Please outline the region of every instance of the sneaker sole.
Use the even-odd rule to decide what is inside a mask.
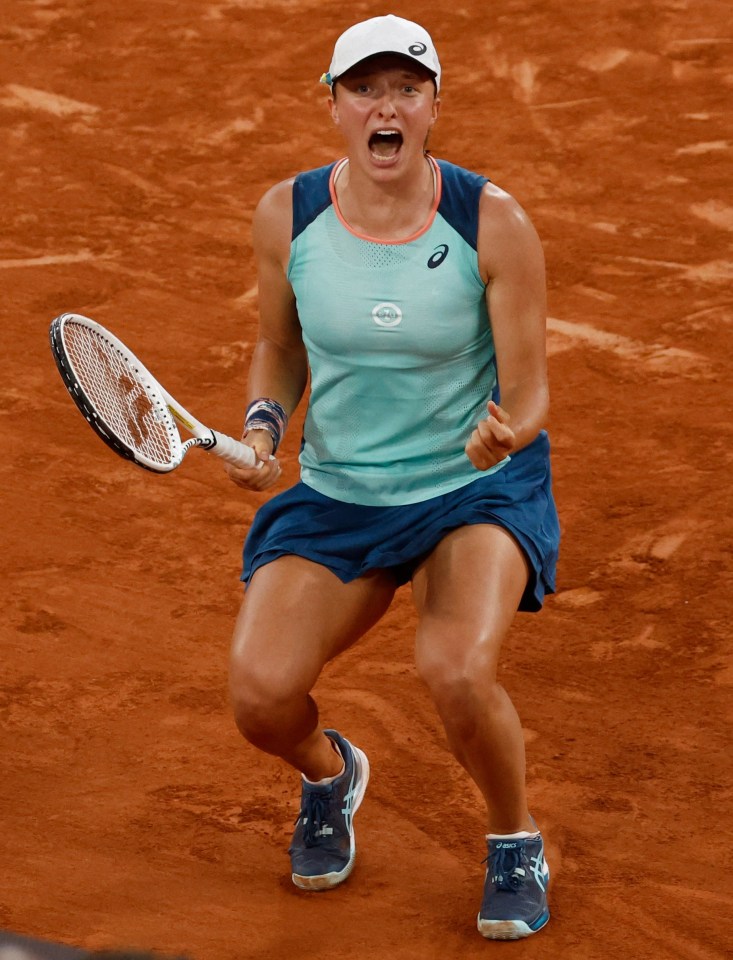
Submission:
[[[352,811],[352,827],[350,837],[350,855],[349,860],[342,870],[314,876],[305,876],[292,873],[291,878],[295,886],[305,891],[318,892],[327,890],[342,884],[350,875],[354,866],[356,850],[355,837],[353,826],[353,818],[363,800],[370,777],[370,766],[366,754],[350,743],[354,756],[354,760],[357,771],[357,784]]]
[[[497,920],[482,920],[479,914],[477,921],[477,928],[484,938],[495,940],[516,940],[528,937],[542,929],[550,919],[549,911],[544,914],[531,926],[523,921]]]

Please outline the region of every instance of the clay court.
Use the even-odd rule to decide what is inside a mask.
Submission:
[[[1,929],[91,949],[129,946],[209,960],[348,956],[354,960],[479,957],[721,960],[733,953],[730,806],[731,646],[733,261],[730,177],[733,47],[724,0],[514,0],[339,5],[331,0],[5,0],[0,34],[3,206],[0,270],[5,306],[2,386],[4,627],[0,690]],[[564,530],[558,588],[539,615],[520,614],[505,649],[503,677],[526,727],[531,804],[550,846],[552,923],[538,936],[517,944],[485,943],[475,930],[485,852],[480,802],[453,758],[412,662],[413,615],[409,587],[402,589],[382,624],[326,670],[317,690],[324,725],[335,725],[369,753],[374,777],[357,821],[360,857],[350,882],[325,896],[301,893],[290,884],[286,851],[297,808],[297,779],[241,741],[230,716],[226,685],[228,644],[238,603],[241,541],[262,498],[232,486],[216,459],[196,451],[170,476],[155,476],[117,458],[89,430],[66,394],[48,349],[48,323],[63,310],[85,313],[116,331],[180,400],[205,421],[235,435],[241,426],[247,362],[256,336],[256,293],[249,232],[255,202],[271,183],[341,156],[317,81],[342,28],[388,10],[423,22],[435,37],[444,67],[443,110],[430,145],[434,154],[485,174],[519,199],[538,227],[547,256],[555,490]],[[283,446],[284,484],[297,479],[298,418]]]

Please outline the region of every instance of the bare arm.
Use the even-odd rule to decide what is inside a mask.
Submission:
[[[488,417],[479,423],[466,446],[467,455],[477,469],[488,469],[513,451],[520,449],[532,441],[544,425],[549,405],[546,360],[546,301],[544,255],[538,236],[526,214],[513,198],[492,184],[486,184],[481,200],[478,253],[483,278],[487,283],[487,301],[496,351],[497,371],[501,394],[501,406],[488,403]]]
[[[257,398],[264,397],[277,400],[289,415],[295,410],[303,394],[307,380],[307,359],[296,308],[294,295],[286,274],[289,257],[292,225],[292,181],[285,181],[272,188],[260,201],[253,218],[253,241],[257,264],[260,323],[257,342],[253,354],[248,377],[248,403]],[[263,465],[259,470],[228,468],[231,480],[249,489],[265,490],[279,477],[279,465],[269,459],[272,448],[272,438],[266,430],[255,430],[245,434],[244,441],[255,449]]]

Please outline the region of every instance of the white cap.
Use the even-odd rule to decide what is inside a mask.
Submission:
[[[441,71],[438,56],[429,33],[417,23],[390,14],[370,19],[356,24],[345,31],[336,42],[329,71],[321,77],[321,81],[331,86],[341,75],[366,58],[380,54],[392,53],[401,55],[420,64],[434,75],[436,86],[439,90]]]

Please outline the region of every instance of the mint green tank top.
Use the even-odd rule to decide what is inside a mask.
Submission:
[[[365,505],[388,506],[418,502],[455,490],[506,465],[508,458],[488,471],[477,471],[463,450],[496,387],[495,352],[476,252],[480,193],[487,179],[450,164],[430,159],[435,171],[437,208],[426,229],[403,242],[378,242],[358,236],[342,221],[334,199],[333,182],[339,163],[298,175],[293,188],[293,232],[288,277],[294,291],[310,368],[310,395],[300,456],[302,482],[335,500]]]

